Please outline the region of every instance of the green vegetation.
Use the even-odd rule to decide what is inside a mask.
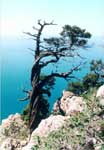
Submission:
[[[10,137],[14,139],[26,140],[26,138],[27,138],[29,133],[27,127],[22,123],[21,125],[21,122],[18,122],[14,120],[15,121],[10,122],[10,124],[5,128],[3,129],[5,130],[0,133],[4,132],[3,133],[3,135],[6,137]]]
[[[104,68],[104,62],[103,64],[102,60],[92,60],[90,64],[90,73],[86,74],[84,78],[80,81],[70,83],[68,86],[68,90],[71,91],[76,94],[80,95],[85,92],[87,92],[92,86],[92,88],[102,86],[100,85],[104,84],[104,79],[102,78],[103,74],[102,75],[103,71],[102,71]]]
[[[77,150],[78,148],[81,150],[85,150],[87,145],[87,140],[93,137],[94,138],[96,139],[96,143],[92,145],[89,146],[93,146],[87,150],[93,150],[98,146],[101,148],[98,150],[100,150],[104,148],[103,142],[104,140],[104,123],[103,118],[99,115],[101,111],[103,111],[104,110],[100,108],[98,100],[95,98],[96,88],[91,88],[87,94],[83,94],[84,98],[85,96],[84,100],[86,103],[86,110],[81,113],[77,113],[77,115],[71,116],[70,119],[67,119],[65,124],[60,128],[56,131],[51,132],[47,137],[34,137],[34,140],[36,144],[32,149],[33,150],[69,150],[70,146],[72,149],[73,150]]]

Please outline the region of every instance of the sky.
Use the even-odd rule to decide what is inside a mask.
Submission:
[[[99,36],[103,36],[104,34],[104,21],[103,17],[104,13],[104,0],[1,0],[0,8],[1,12],[0,14],[1,26],[0,28],[2,37],[6,38],[7,37],[18,37],[23,35],[23,31],[31,31],[32,27],[32,26],[36,25],[38,19],[46,20],[46,21],[50,23],[53,19],[57,26],[53,27],[47,31],[46,30],[46,34],[56,34],[60,32],[60,28],[66,24],[72,25],[76,25],[78,26],[86,29],[94,35]]]

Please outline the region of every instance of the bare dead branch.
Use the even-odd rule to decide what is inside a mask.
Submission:
[[[52,21],[49,23],[48,23],[44,21],[43,22],[40,20],[38,20],[38,25],[42,26],[51,25],[58,25],[53,23],[55,22],[53,21]]]
[[[38,55],[39,57],[40,51],[40,38],[43,30],[46,25],[55,25],[51,22],[52,23],[46,23],[45,20],[42,24],[40,19],[39,21],[38,19],[38,24],[40,25],[40,29],[38,31],[36,43],[36,59]]]
[[[32,28],[37,31],[39,31],[39,29],[34,26]]]
[[[36,41],[36,38],[28,38],[35,41]]]
[[[32,91],[31,90],[27,90],[23,89],[23,92],[28,94],[27,95],[25,98],[19,99],[21,101],[25,101],[30,99],[31,97]]]
[[[28,48],[30,51],[34,52],[36,51],[30,48]]]
[[[69,53],[64,53],[63,51],[63,53],[59,51],[45,51],[41,53],[39,57],[40,57],[40,60],[43,58],[50,56],[52,56],[58,59],[60,57],[74,57],[74,56],[71,52]]]
[[[41,45],[39,46],[44,49],[49,50],[49,47],[48,47]]]
[[[26,97],[22,99],[18,99],[21,101],[25,101],[29,100],[30,97]]]
[[[76,53],[73,55],[77,56],[82,59],[86,59],[86,58],[81,56],[79,53]]]
[[[38,24],[41,26],[42,26],[41,21],[42,20],[38,20]]]
[[[58,77],[66,79],[67,78],[71,75],[72,75],[73,72],[79,70],[82,64],[81,62],[80,64],[71,69],[69,70],[71,71],[60,73],[52,73],[49,75],[43,80],[41,82],[39,85],[40,87],[45,86],[43,85],[50,81],[51,78]]]
[[[23,92],[26,93],[30,94],[31,92],[31,90],[27,90],[23,89]]]
[[[59,59],[52,59],[52,60],[45,62],[39,66],[42,68],[46,66],[51,63],[55,63],[58,62]]]
[[[49,23],[48,23],[44,21],[44,25],[58,25],[53,23],[55,22],[53,21],[52,21]]]
[[[22,32],[30,36],[36,37],[37,39],[37,34],[32,34],[29,32]]]

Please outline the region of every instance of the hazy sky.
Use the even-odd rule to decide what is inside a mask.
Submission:
[[[56,26],[53,30],[48,30],[49,34],[54,33],[56,33],[60,29],[59,27],[65,25],[63,24],[77,25],[83,28],[85,28],[93,34],[96,35],[100,35],[100,36],[104,35],[104,0],[2,0],[1,5],[0,3],[1,10],[1,14],[0,12],[1,18],[1,28],[2,36],[5,37],[12,37],[16,36],[17,37],[22,36],[22,32],[25,31],[30,31],[32,26],[35,25],[38,19],[42,19],[48,21],[52,21],[52,20],[60,26]]]

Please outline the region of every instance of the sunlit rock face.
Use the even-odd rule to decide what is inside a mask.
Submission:
[[[64,116],[58,115],[56,116],[52,115],[50,116],[46,119],[42,120],[38,127],[33,133],[33,135],[37,135],[41,137],[42,136],[46,136],[51,132],[58,129],[59,128],[65,123],[66,118]]]
[[[60,112],[60,110],[64,112],[64,115],[69,116],[78,112],[82,112],[85,108],[85,102],[84,102],[82,97],[76,96],[75,97],[74,93],[67,91],[63,91],[63,95],[61,99],[55,103],[53,108],[53,112],[56,113]]]
[[[25,125],[23,120],[21,119],[21,115],[17,113],[13,115],[10,115],[7,119],[3,119],[2,122],[2,124],[0,126],[0,150],[10,150],[14,149],[19,150],[23,147],[22,146],[26,144],[28,139],[28,129],[26,125]]]
[[[96,96],[99,100],[100,104],[104,106],[104,85],[100,86],[97,92]]]
[[[27,146],[26,146],[21,150],[31,150],[32,146],[36,145],[35,144],[35,142],[34,137],[38,136],[41,137],[45,137],[49,135],[50,132],[51,134],[51,132],[56,130],[60,128],[61,126],[62,128],[62,126],[68,118],[69,117],[60,116],[62,115],[58,115],[56,116],[52,115],[50,116],[46,119],[43,119],[40,123],[38,127],[34,130],[31,136],[30,142],[29,142]]]

